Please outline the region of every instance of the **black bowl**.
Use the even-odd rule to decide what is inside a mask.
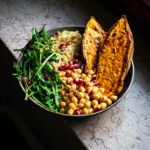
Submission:
[[[30,100],[37,105],[43,109],[53,114],[62,116],[67,117],[86,117],[96,115],[101,113],[113,107],[114,106],[123,99],[129,90],[133,82],[134,76],[134,64],[132,60],[132,63],[128,73],[124,82],[124,86],[122,91],[118,96],[118,100],[114,102],[113,103],[113,104],[109,106],[105,109],[100,111],[85,115],[84,114],[78,115],[70,115],[57,112],[55,112],[42,105],[37,102],[31,97],[29,97]],[[52,29],[48,31],[50,35],[52,35],[56,33],[58,31],[68,30],[71,31],[77,31],[77,30],[82,34],[84,33],[85,27],[77,26],[73,26],[69,27],[63,27]],[[21,81],[19,79],[19,83],[23,91],[25,92],[25,89]],[[22,63],[20,62],[21,58],[23,55],[23,53],[21,53],[18,60],[18,64]]]

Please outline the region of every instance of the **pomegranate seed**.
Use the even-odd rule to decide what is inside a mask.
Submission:
[[[30,79],[28,82],[27,80],[27,85],[29,86],[31,84]]]
[[[57,32],[56,34],[53,34],[53,37],[57,37],[58,36]]]
[[[71,81],[69,80],[67,80],[66,83],[70,85],[71,85]]]
[[[98,84],[99,83],[94,80],[93,83],[94,86],[97,86]]]
[[[47,79],[47,75],[46,74],[44,75],[43,76],[45,80]]]
[[[102,109],[101,106],[102,105],[98,105],[96,109],[96,111],[100,111]]]
[[[61,63],[61,68],[62,66],[65,70],[67,66],[67,65],[63,63],[62,65]]]
[[[71,90],[67,88],[66,91],[68,93],[72,92],[71,91]]]
[[[75,59],[75,63],[79,63],[79,59]]]
[[[74,64],[76,60],[74,59],[73,59],[70,61],[70,65],[73,65]]]
[[[80,68],[79,67],[79,64],[75,64],[74,67],[76,69]]]
[[[84,68],[84,65],[83,63],[80,67],[83,71]]]
[[[92,74],[92,80],[95,80],[96,78],[96,74]]]
[[[79,78],[75,78],[74,81],[75,84],[78,84],[79,82]]]
[[[29,81],[29,78],[27,77],[24,79],[27,81]]]
[[[73,65],[69,65],[69,69],[73,70],[72,69],[75,67]]]
[[[59,71],[63,71],[65,69],[63,67],[59,67]]]
[[[74,72],[76,72],[76,69],[74,68],[71,70]]]
[[[83,86],[83,82],[80,78],[79,80],[79,85],[82,86]]]
[[[80,58],[79,57],[79,54],[77,52],[74,57],[76,59]]]
[[[66,44],[67,46],[72,44],[72,41],[68,41]]]
[[[55,69],[57,68],[53,67],[53,71],[57,70]]]
[[[68,73],[66,73],[66,77],[70,77],[71,75]]]
[[[75,112],[75,114],[80,115],[81,112],[80,109],[76,109]]]
[[[89,86],[87,82],[84,81],[83,84],[84,88],[87,88]]]
[[[59,49],[62,51],[64,51],[66,46],[65,44],[60,44]]]

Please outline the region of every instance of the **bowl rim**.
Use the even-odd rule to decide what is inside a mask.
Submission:
[[[86,114],[74,115],[70,115],[58,112],[55,112],[51,110],[43,105],[40,104],[31,97],[28,98],[33,102],[33,103],[37,105],[41,108],[51,113],[61,116],[65,117],[69,117],[82,118],[90,116],[94,116],[98,114],[102,113],[113,107],[117,104],[125,97],[132,85],[134,78],[135,71],[134,64],[133,60],[132,60],[130,69],[128,70],[131,70],[131,79],[129,85],[125,91],[120,98],[111,105],[107,107],[108,108],[95,112],[94,112],[90,114]],[[64,28],[85,28],[85,26],[63,26],[61,27],[52,28],[46,31],[49,32],[52,30],[58,30]],[[19,55],[19,56],[17,60],[17,64],[19,64],[22,57],[23,56],[23,52],[22,51]],[[21,80],[18,79],[19,84],[24,93],[25,93],[25,89],[23,85]]]

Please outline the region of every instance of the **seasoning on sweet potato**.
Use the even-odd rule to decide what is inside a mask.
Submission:
[[[122,91],[124,83],[125,76],[126,76],[130,67],[133,55],[134,49],[134,43],[133,36],[126,18],[125,16],[121,16],[123,17],[119,20],[111,27],[106,36],[106,38],[101,48],[99,53],[99,57],[97,69],[97,75],[96,79],[99,83],[100,87],[103,87],[105,90],[105,94],[108,96],[113,95],[117,95]]]
[[[83,56],[85,60],[85,73],[89,74],[88,73],[90,69],[91,70],[95,68],[97,63],[98,57],[98,51],[100,46],[103,42],[106,35],[100,24],[93,18],[95,17],[91,17],[91,18],[87,24],[83,37],[83,42],[82,40],[83,48]]]

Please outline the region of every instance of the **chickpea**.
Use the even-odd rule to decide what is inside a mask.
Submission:
[[[111,99],[107,99],[107,105],[110,106],[112,104],[112,100]]]
[[[87,90],[88,94],[89,93],[92,91],[92,87],[88,87]]]
[[[86,107],[89,108],[91,107],[91,101],[86,101],[85,104]]]
[[[67,114],[72,115],[73,115],[74,110],[72,109],[68,109]]]
[[[91,75],[87,75],[87,76],[91,81],[92,77]]]
[[[80,86],[79,89],[80,92],[85,92],[85,88],[82,86]]]
[[[90,88],[94,86],[93,85],[90,81],[89,86]]]
[[[67,77],[62,77],[60,78],[64,81],[67,81]]]
[[[80,95],[78,95],[78,99],[79,97],[80,99],[84,97],[84,93],[80,92]]]
[[[107,106],[107,104],[105,103],[101,103],[100,105],[102,109],[105,109]]]
[[[64,107],[62,108],[66,107],[66,103],[62,101],[61,103],[60,101],[60,107]]]
[[[65,111],[65,109],[64,108],[60,108],[59,112],[60,111],[62,113],[66,112]]]
[[[79,103],[78,106],[79,108],[83,108],[84,106],[84,104],[83,103]]]
[[[82,73],[81,78],[84,79],[86,78],[86,74]]]
[[[83,105],[86,101],[83,97],[81,100],[80,98],[80,103],[83,103]]]
[[[63,96],[65,95],[65,91],[63,89],[60,94]]]
[[[88,76],[87,78],[86,76],[85,81],[90,82],[91,80]]]
[[[66,73],[65,71],[61,71],[59,74],[60,77],[64,77]]]
[[[75,90],[76,90],[76,84],[74,84],[70,87]]]
[[[96,111],[98,106],[99,105],[94,105],[93,107],[94,111]]]
[[[104,93],[105,90],[103,89],[105,88],[101,88],[99,89],[101,93]]]
[[[63,100],[66,101],[68,100],[68,96],[64,96]]]
[[[82,70],[81,69],[77,69],[77,73],[80,74],[82,73]]]
[[[71,100],[72,100],[72,101],[75,105],[76,106],[77,106],[78,100],[74,95]]]
[[[89,113],[93,113],[94,111],[94,109],[93,108],[89,108]]]
[[[69,103],[68,105],[68,109],[69,108],[74,110],[76,108],[74,103]]]
[[[93,87],[92,91],[93,93],[97,93],[98,89],[97,87]]]
[[[93,99],[98,100],[99,100],[100,96],[99,94],[93,94]]]
[[[73,73],[71,74],[73,79],[77,78],[79,76],[75,73]]]
[[[107,96],[103,96],[103,102],[107,102],[108,98]]]
[[[97,106],[98,105],[98,101],[96,100],[92,100],[92,104],[91,102],[92,106]]]
[[[88,74],[92,75],[93,73],[94,75],[94,71],[93,70],[89,70]]]
[[[86,100],[89,100],[90,98],[88,94],[86,93],[84,97]]]
[[[83,113],[84,114],[88,114],[89,112],[89,111],[87,108],[83,108],[82,114]]]
[[[113,101],[115,101],[119,98],[115,95],[111,95],[113,96],[110,96],[110,99]]]

